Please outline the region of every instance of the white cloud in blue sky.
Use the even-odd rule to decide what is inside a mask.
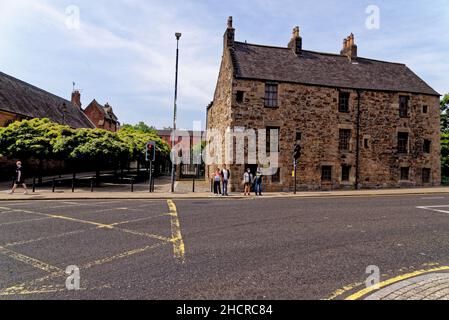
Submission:
[[[449,92],[449,1],[317,1],[271,1],[267,0],[241,1],[211,1],[95,0],[0,0],[0,70],[58,95],[69,98],[73,80],[81,90],[84,107],[94,98],[103,103],[110,102],[122,122],[133,123],[142,120],[159,127],[169,126],[172,120],[175,46],[174,32],[179,31],[183,33],[181,41],[179,109],[179,124],[185,128],[191,128],[193,120],[205,121],[205,107],[212,100],[218,73],[227,16],[233,15],[237,40],[270,45],[287,46],[293,26],[300,25],[305,49],[336,53],[340,51],[343,38],[353,32],[356,36],[360,56],[405,63],[440,93]],[[380,30],[370,30],[365,27],[366,9],[370,4],[380,7]],[[69,30],[66,26],[66,9],[71,4],[80,8],[80,30]]]

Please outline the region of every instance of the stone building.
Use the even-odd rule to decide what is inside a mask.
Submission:
[[[345,39],[340,54],[321,53],[303,49],[299,28],[295,28],[287,47],[277,47],[251,44],[235,41],[235,31],[230,17],[224,37],[224,50],[214,99],[207,109],[207,130],[216,129],[224,135],[229,128],[244,128],[277,130],[279,134],[279,166],[273,169],[274,174],[265,177],[265,189],[269,191],[287,191],[293,189],[294,179],[292,173],[294,167],[292,153],[296,142],[300,141],[303,150],[298,171],[298,187],[305,190],[321,190],[345,188],[379,188],[409,186],[430,186],[439,185],[441,180],[440,155],[440,123],[439,94],[423,81],[404,64],[380,61],[359,57],[353,34]],[[234,190],[241,190],[242,175],[247,166],[254,171],[258,164],[243,165],[229,164],[234,177],[230,184]],[[218,164],[209,166],[209,174],[218,166],[225,162],[224,158]]]

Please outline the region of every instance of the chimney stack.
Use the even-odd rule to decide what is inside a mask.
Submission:
[[[231,15],[228,19],[227,23],[227,27],[226,31],[224,35],[224,47],[225,49],[234,47],[235,35],[235,30],[233,27],[233,19]]]
[[[81,103],[81,95],[79,90],[74,90],[72,93],[72,95],[71,102],[79,108],[81,109],[82,104]]]
[[[298,26],[297,26],[293,29],[293,33],[292,38],[289,43],[288,46],[288,48],[292,49],[297,55],[300,55],[302,51],[302,39],[300,35],[300,30]]]
[[[355,40],[354,35],[352,32],[343,42],[343,48],[340,53],[342,55],[343,55],[347,56],[349,60],[353,60],[357,59],[357,53],[358,49],[356,43],[355,45]]]

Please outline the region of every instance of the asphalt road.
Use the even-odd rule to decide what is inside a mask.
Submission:
[[[171,202],[141,200],[0,202],[0,299],[322,299],[330,297],[337,290],[352,284],[355,291],[367,279],[366,268],[371,265],[378,266],[384,279],[432,266],[449,265],[449,195],[435,196],[371,197],[305,199],[187,200]],[[80,290],[67,291],[65,270],[69,266],[77,266],[80,270]],[[339,292],[343,298],[351,290]]]

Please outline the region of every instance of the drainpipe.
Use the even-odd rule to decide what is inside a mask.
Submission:
[[[357,130],[356,151],[356,179],[355,186],[356,190],[360,189],[359,185],[360,181],[360,132],[361,128],[360,127],[361,117],[360,112],[361,98],[361,94],[360,90],[357,90],[357,101],[358,99],[357,108]]]

